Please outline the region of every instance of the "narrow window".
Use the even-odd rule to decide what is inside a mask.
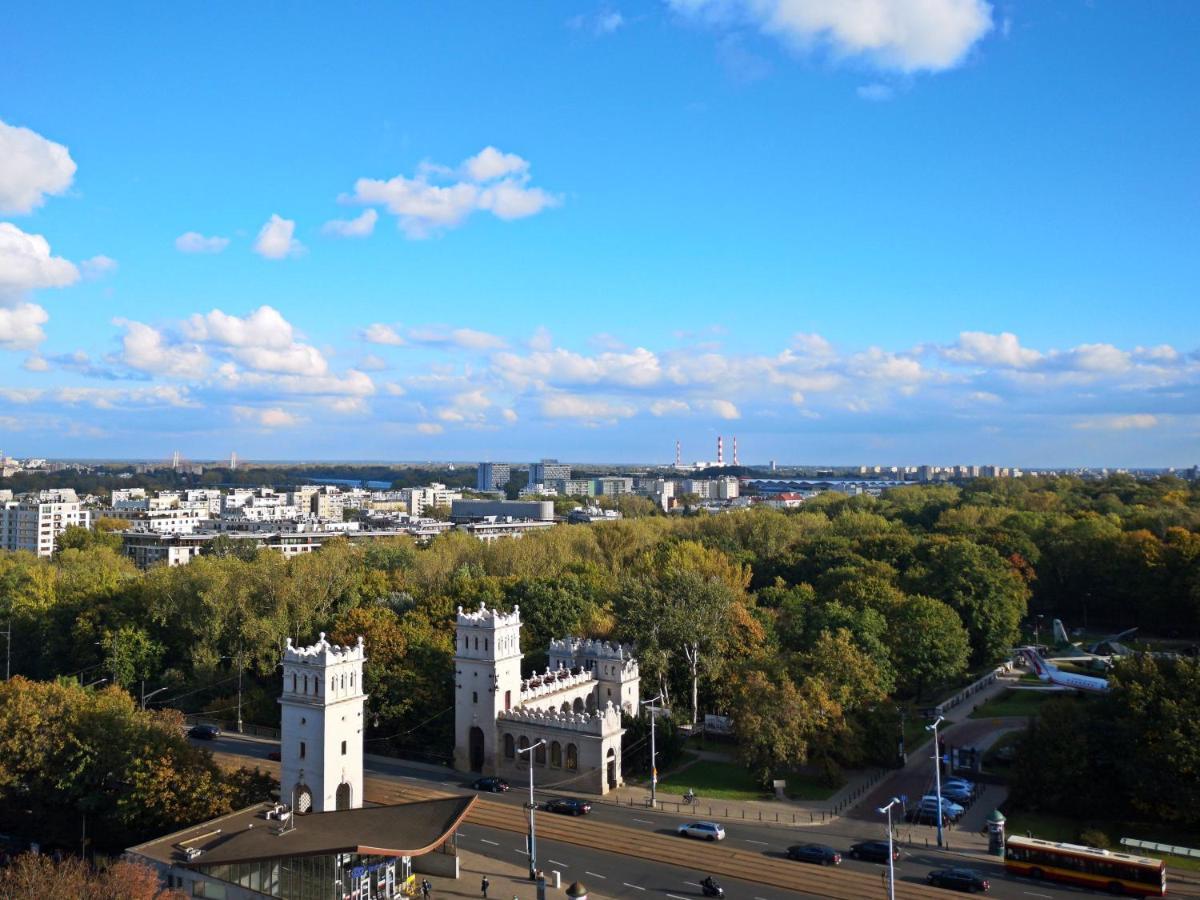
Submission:
[[[299,745],[299,758],[304,759],[306,756],[306,743],[302,741]]]
[[[505,693],[505,711],[511,710],[511,690],[507,690]]]
[[[292,691],[295,692],[297,691],[297,676],[294,672],[292,678]]]
[[[473,692],[473,703],[478,703],[478,692]]]
[[[347,741],[343,740],[341,743],[341,751],[342,755],[347,755]]]
[[[484,640],[484,650],[486,651],[489,649],[488,646],[489,641],[487,637]]]

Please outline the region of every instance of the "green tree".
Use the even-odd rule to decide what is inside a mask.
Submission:
[[[115,684],[127,687],[160,674],[164,648],[160,643],[153,639],[145,629],[131,625],[125,625],[116,630],[108,632],[102,642],[104,654],[104,671],[110,673]]]
[[[926,687],[949,682],[963,674],[967,668],[970,650],[967,633],[957,613],[947,605],[936,599],[918,594],[909,597],[895,608],[890,623],[889,641],[901,691],[920,700]]]

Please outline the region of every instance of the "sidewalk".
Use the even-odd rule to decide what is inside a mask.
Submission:
[[[528,879],[528,871],[525,865],[502,862],[465,850],[460,847],[459,851],[461,875],[457,880],[445,877],[418,874],[417,879],[427,878],[433,886],[430,900],[440,900],[444,898],[468,898],[480,900],[481,896],[480,886],[482,877],[486,875],[489,880],[488,900],[537,900],[537,886]],[[566,896],[565,891],[571,882],[564,880],[560,889],[556,890],[552,881],[547,879],[546,896]],[[608,896],[594,890],[594,885],[587,884],[589,897],[608,900]]]

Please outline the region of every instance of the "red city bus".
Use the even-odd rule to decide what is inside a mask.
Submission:
[[[1166,863],[1161,860],[1066,843],[1057,843],[1034,838],[1014,836],[1006,839],[1005,866],[1010,874],[1134,896],[1164,896],[1166,892]]]

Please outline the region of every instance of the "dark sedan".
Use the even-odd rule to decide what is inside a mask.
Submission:
[[[841,855],[830,846],[818,844],[803,844],[790,846],[787,851],[788,858],[795,860],[823,865],[839,865],[842,860]]]
[[[209,724],[198,724],[189,728],[188,736],[195,739],[206,740],[214,740],[220,736],[221,732],[217,726]]]
[[[477,790],[493,792],[506,792],[510,790],[510,786],[508,782],[498,777],[491,776],[478,779],[471,786]]]
[[[887,863],[889,856],[889,846],[887,841],[867,841],[852,844],[848,853],[852,858],[872,862]],[[892,853],[893,860],[899,859],[899,849],[893,848]]]
[[[977,871],[964,868],[951,868],[929,871],[927,878],[928,883],[934,886],[954,889],[971,893],[979,891],[985,892],[990,889],[990,883]]]
[[[567,815],[578,816],[585,815],[591,811],[591,804],[583,800],[572,798],[555,798],[546,802],[543,808],[547,811]]]

